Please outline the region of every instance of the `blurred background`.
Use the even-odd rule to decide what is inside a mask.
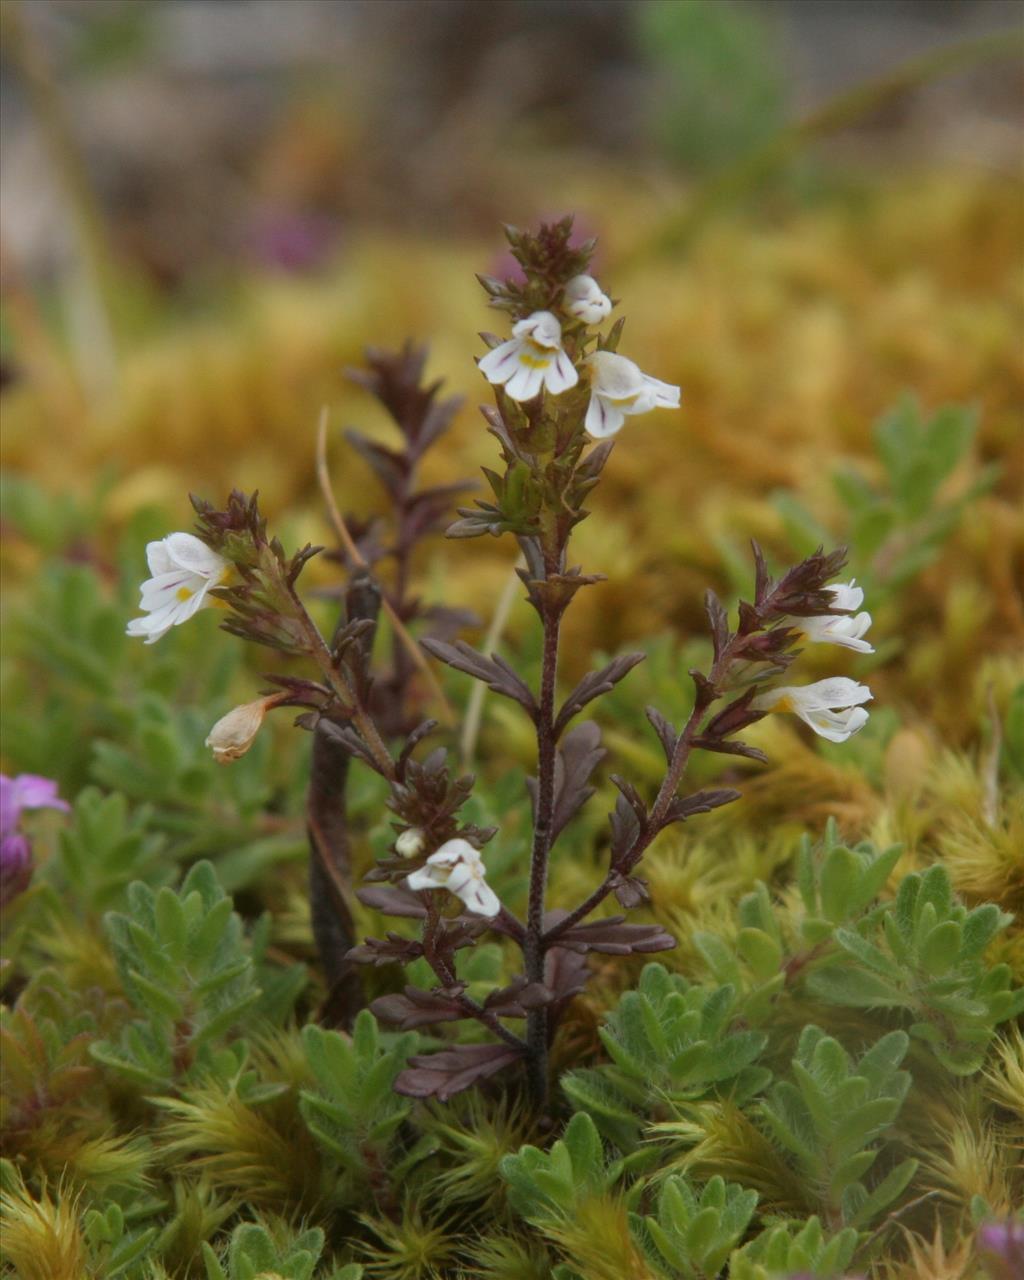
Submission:
[[[5,567],[15,588],[50,557],[88,565],[130,610],[144,537],[189,524],[188,491],[219,500],[231,485],[262,490],[267,511],[288,536],[327,539],[313,471],[317,413],[385,436],[389,428],[368,396],[343,378],[368,344],[430,343],[430,371],[469,399],[428,479],[471,475],[493,452],[474,407],[485,391],[473,364],[480,328],[500,328],[473,276],[510,270],[499,226],[575,213],[580,234],[600,237],[595,271],[629,318],[622,350],[659,378],[682,385],[684,412],[631,420],[601,494],[601,517],[580,528],[580,561],[611,579],[577,619],[580,659],[671,628],[684,635],[701,626],[700,594],[709,579],[739,591],[746,538],[756,534],[781,558],[818,538],[846,539],[851,519],[833,480],[838,466],[886,486],[874,424],[909,394],[924,422],[944,405],[961,405],[974,423],[941,486],[955,540],[914,579],[889,575],[890,596],[905,595],[892,623],[921,637],[897,663],[898,693],[954,736],[966,733],[952,684],[971,649],[1001,662],[1022,640],[1022,354],[1024,6],[1011,0],[4,0],[2,7],[2,357]],[[491,616],[513,547],[487,540],[469,547],[440,544],[422,567],[425,591]],[[364,517],[381,507],[369,471],[332,436],[332,466],[342,507]],[[883,582],[895,551],[866,544],[860,558]]]

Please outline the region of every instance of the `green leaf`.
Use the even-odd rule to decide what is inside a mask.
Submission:
[[[900,1196],[909,1184],[917,1169],[918,1163],[917,1159],[910,1158],[893,1168],[889,1173],[868,1195],[862,1206],[848,1224],[856,1228],[866,1225]]]
[[[714,934],[702,931],[695,931],[693,935],[694,943],[706,962],[711,973],[718,982],[739,985],[741,981],[741,973],[734,955],[723,939]]]
[[[854,853],[844,846],[840,845],[830,850],[823,865],[820,880],[822,911],[826,919],[837,925],[848,917],[855,895],[861,871],[860,861]]]
[[[891,980],[899,981],[901,975],[901,968],[886,956],[880,949],[856,932],[846,929],[836,929],[835,934],[835,941],[847,952],[873,971]]]
[[[833,1195],[839,1194],[847,1187],[862,1178],[874,1162],[878,1154],[877,1150],[872,1149],[858,1152],[844,1160],[833,1173],[830,1184]]]
[[[778,942],[760,929],[754,928],[745,928],[739,932],[737,945],[741,954],[759,979],[766,979],[772,976],[779,970],[782,960],[782,949]]]
[[[930,976],[938,976],[947,972],[956,962],[960,949],[962,932],[960,924],[952,920],[948,920],[936,926],[925,938],[919,952],[921,966]]]
[[[710,1249],[714,1242],[719,1220],[719,1213],[714,1207],[702,1208],[691,1221],[685,1232],[685,1242],[690,1255],[698,1259],[703,1257]]]

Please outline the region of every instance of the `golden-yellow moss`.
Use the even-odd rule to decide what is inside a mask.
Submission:
[[[5,1262],[24,1280],[82,1280],[87,1275],[85,1247],[79,1229],[77,1204],[73,1198],[67,1198],[58,1192],[54,1199],[46,1188],[34,1199],[21,1183],[0,1193],[0,1212],[3,1218],[3,1254]]]

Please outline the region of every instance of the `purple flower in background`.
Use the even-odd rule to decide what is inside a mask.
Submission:
[[[27,809],[52,808],[67,812],[70,808],[67,802],[59,797],[55,781],[38,775],[21,774],[12,779],[0,773],[0,837],[7,837],[16,831],[19,825],[22,811]]]
[[[38,775],[22,774],[13,778],[0,774],[0,907],[5,906],[25,890],[31,878],[32,868],[31,844],[27,836],[19,830],[23,810],[45,808],[69,811],[69,805],[57,795],[57,782]]]
[[[976,1242],[981,1253],[983,1263],[993,1276],[1010,1280],[1024,1275],[1024,1222],[1016,1218],[1000,1221],[994,1221],[983,1224],[977,1233]]]
[[[19,833],[13,833],[0,838],[0,907],[5,907],[25,890],[31,880],[32,868],[31,847],[27,837]]]
[[[257,216],[249,232],[249,245],[252,256],[264,266],[289,273],[302,273],[316,270],[325,264],[337,242],[337,223],[332,219],[320,214],[285,208],[267,208]]]

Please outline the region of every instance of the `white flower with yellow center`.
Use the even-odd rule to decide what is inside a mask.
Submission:
[[[563,307],[570,316],[589,325],[597,325],[607,318],[612,309],[611,299],[603,292],[594,278],[586,274],[573,277],[565,287],[563,298]]]
[[[633,361],[610,351],[594,351],[587,360],[591,375],[591,397],[585,420],[585,429],[592,437],[603,438],[613,435],[621,429],[626,417],[646,413],[657,407],[678,409],[680,402],[680,388],[663,382],[643,373]]]
[[[793,619],[792,625],[811,642],[830,643],[859,652],[874,653],[874,647],[862,638],[872,623],[871,614],[865,611],[852,616],[824,615]],[[833,594],[835,607],[852,611],[858,609],[863,602],[865,592],[852,580],[847,584],[834,584],[824,588]]]
[[[231,565],[196,536],[185,532],[176,532],[159,541],[150,542],[146,549],[150,578],[142,583],[140,607],[146,615],[130,621],[126,629],[128,635],[145,637],[145,644],[154,643],[173,627],[186,621],[205,605],[215,603],[208,596],[211,588],[223,585],[229,580],[232,570]]]
[[[538,311],[513,326],[513,337],[490,351],[479,362],[479,368],[491,384],[503,385],[507,395],[516,401],[524,402],[534,398],[544,388],[555,396],[576,385],[578,378],[576,370],[561,346],[561,326],[556,316],[547,311]]]
[[[873,696],[868,688],[847,677],[831,677],[803,686],[786,686],[775,688],[754,698],[751,704],[753,710],[766,712],[795,714],[811,727],[818,735],[832,742],[844,742],[867,723],[868,713],[861,704],[871,700]]]
[[[501,908],[500,900],[486,882],[484,864],[478,851],[466,839],[456,838],[446,842],[428,858],[425,865],[406,877],[406,885],[413,890],[444,888],[461,899],[470,912],[490,918],[496,916]]]

